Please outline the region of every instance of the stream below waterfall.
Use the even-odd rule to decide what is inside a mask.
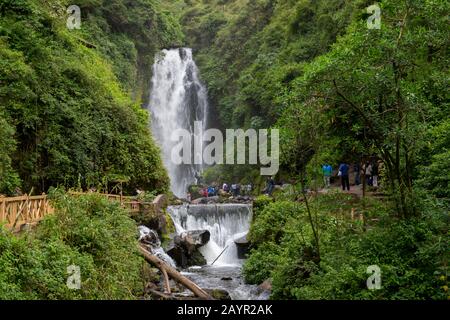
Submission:
[[[256,286],[245,283],[242,274],[243,259],[239,259],[237,246],[234,241],[245,236],[249,229],[252,213],[252,206],[244,204],[214,204],[210,205],[186,205],[169,207],[168,211],[175,225],[177,234],[187,231],[202,230],[208,230],[211,236],[207,244],[199,249],[207,262],[207,266],[193,266],[181,272],[201,287],[207,289],[221,289],[227,291],[232,299],[241,300],[259,300],[268,299],[269,293],[263,291]]]
[[[211,289],[221,289],[226,291],[229,293],[232,300],[268,300],[270,293],[266,291],[262,291],[258,286],[254,285],[245,284],[241,272],[241,266],[206,266],[202,267],[192,267],[181,273],[189,278],[202,288]],[[225,278],[231,280],[224,280]]]

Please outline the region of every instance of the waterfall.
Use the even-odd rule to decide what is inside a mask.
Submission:
[[[240,204],[214,204],[210,205],[194,205],[174,206],[167,208],[174,222],[178,234],[184,231],[199,230],[208,230],[211,235],[210,241],[204,246],[199,249],[206,259],[209,265],[223,252],[219,259],[213,265],[238,265],[243,262],[238,258],[237,248],[234,240],[243,236],[248,232],[252,215],[252,209],[250,205]]]
[[[176,165],[171,160],[171,150],[178,142],[171,141],[171,134],[178,129],[184,129],[194,134],[194,121],[202,121],[202,130],[204,131],[206,127],[208,106],[207,91],[204,85],[200,82],[198,69],[193,59],[192,50],[188,48],[178,48],[180,49],[163,50],[156,58],[153,68],[152,86],[149,105],[151,116],[151,125],[154,136],[161,148],[164,162],[171,181],[171,190],[177,196],[182,198],[186,196],[187,187],[195,182],[196,173],[202,170],[201,165],[188,164]]]

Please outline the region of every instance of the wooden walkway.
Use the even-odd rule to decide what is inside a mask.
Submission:
[[[46,216],[54,213],[54,210],[47,196],[48,195],[34,196],[26,196],[12,197],[6,197],[0,196],[0,224],[4,224],[6,228],[16,232],[21,230],[26,225],[31,225],[35,224],[41,220]],[[123,207],[131,214],[135,214],[140,212],[143,205],[148,206],[155,213],[159,213],[165,204],[165,195],[158,195],[153,202],[149,203],[142,202],[133,197],[127,197],[118,195],[104,194],[98,194],[107,197],[108,200],[120,202],[122,207]],[[90,193],[81,193],[71,192],[71,194],[75,196],[84,195]]]

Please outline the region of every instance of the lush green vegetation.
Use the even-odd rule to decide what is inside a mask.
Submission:
[[[281,170],[276,180],[292,183],[293,190],[276,191],[274,198],[258,197],[254,202],[255,214],[250,233],[253,249],[243,270],[248,282],[257,284],[271,278],[273,286],[272,299],[448,299],[448,216],[450,200],[450,113],[448,95],[448,22],[449,2],[433,0],[381,0],[381,30],[367,28],[369,0],[179,0],[164,3],[156,0],[81,0],[82,30],[68,30],[65,26],[69,1],[3,0],[0,4],[0,193],[13,194],[18,186],[24,191],[46,191],[52,186],[109,188],[112,181],[124,181],[126,190],[145,189],[145,199],[167,190],[168,180],[157,149],[148,129],[148,114],[141,106],[147,102],[152,60],[158,49],[187,44],[195,49],[196,59],[209,92],[213,127],[278,128],[281,134]],[[3,230],[0,236],[0,282],[0,298],[133,298],[141,293],[140,272],[142,260],[135,255],[134,225],[117,206],[94,197],[70,198],[56,192],[57,214],[45,220],[36,233],[15,238]],[[373,156],[382,161],[382,200],[357,199],[347,194],[312,195],[304,191],[322,187],[320,167],[323,163],[358,162]],[[257,166],[214,166],[203,175],[206,182],[233,182],[252,183],[258,193],[264,183]],[[65,285],[65,267],[73,263],[82,266],[82,291],[70,291]],[[382,272],[382,289],[367,289],[367,266],[378,265]],[[351,218],[351,212],[365,221]]]
[[[82,30],[69,30],[66,26],[68,1],[7,0],[0,3],[0,132],[2,138],[0,144],[0,193],[12,194],[18,186],[26,193],[33,188],[35,192],[46,191],[50,186],[80,187],[85,189],[91,187],[105,187],[111,181],[127,181],[125,187],[132,192],[136,188],[165,192],[169,180],[160,160],[159,150],[153,141],[148,129],[148,113],[142,109],[140,104],[148,94],[150,72],[154,54],[162,47],[181,43],[182,35],[176,18],[155,0],[125,1],[80,1],[82,16]]]
[[[442,208],[430,201],[423,201],[422,217],[405,220],[391,218],[395,210],[378,201],[361,202],[348,195],[336,193],[312,198],[309,204],[313,217],[314,225],[320,237],[318,252],[305,203],[299,203],[288,197],[257,207],[255,214],[256,217],[250,232],[250,239],[255,247],[245,264],[244,271],[247,281],[257,284],[272,278],[272,299],[446,299],[448,295],[447,263],[449,256],[447,248],[448,240],[448,216]],[[369,290],[366,283],[367,279],[372,273],[367,273],[367,267],[377,265],[381,270],[381,290]],[[359,220],[359,214],[364,214],[366,224]],[[352,208],[356,219],[351,219]]]
[[[237,1],[212,1],[192,0],[182,17],[188,41],[197,51],[196,56],[208,88],[219,124],[225,127],[264,128],[273,126],[282,130],[283,166],[289,177],[292,169],[299,174],[326,161],[334,163],[344,159],[350,162],[375,153],[386,162],[388,183],[393,194],[399,197],[399,212],[405,215],[415,181],[421,180],[423,185],[432,186],[434,194],[444,197],[448,189],[448,141],[442,134],[448,126],[447,72],[448,58],[447,52],[448,38],[446,12],[449,4],[432,1],[381,1],[382,19],[382,30],[368,29],[366,7],[373,3],[369,1]],[[257,168],[229,167],[207,173],[229,179],[255,180]]]
[[[97,195],[88,195],[75,198],[56,190],[50,194],[56,210],[55,214],[45,218],[35,231],[24,233],[18,236],[0,227],[0,266],[2,271],[0,275],[0,299],[137,299],[143,295],[144,282],[142,274],[145,262],[138,252],[137,233],[136,224],[118,204]],[[79,266],[80,272],[81,286],[79,290],[71,289],[66,285],[70,274],[66,269],[72,265]]]
[[[217,111],[221,124],[229,128],[233,126],[244,126],[258,128],[270,126],[280,113],[281,104],[279,98],[292,87],[292,81],[300,75],[303,63],[327,51],[338,35],[343,33],[355,8],[363,8],[368,1],[298,1],[291,0],[271,1],[264,0],[252,1],[240,0],[216,1],[191,0],[182,18],[188,42],[197,50],[196,58],[201,69],[203,78],[207,84],[211,100]]]
[[[214,1],[190,0],[190,7],[183,16],[187,39],[197,51],[197,58],[216,110],[217,120],[224,127],[264,128],[271,127],[280,129],[282,169],[276,180],[291,182],[297,186],[296,196],[291,198],[278,194],[274,203],[257,198],[255,216],[250,235],[254,248],[245,266],[246,279],[254,284],[271,278],[273,282],[273,298],[300,299],[419,299],[447,297],[448,254],[445,249],[448,238],[449,165],[448,112],[448,2],[417,0],[400,1],[384,0],[379,2],[381,10],[381,29],[368,29],[366,9],[373,1],[238,1]],[[382,203],[368,204],[368,200],[358,201],[339,195],[308,197],[303,190],[320,188],[322,184],[321,167],[322,163],[357,162],[374,155],[384,162],[382,186],[385,197]],[[209,180],[246,181],[257,174],[257,167],[229,166],[211,168],[205,175]],[[383,290],[368,290],[366,268],[377,264],[382,270]],[[364,215],[367,224],[363,226],[347,219],[352,208]]]

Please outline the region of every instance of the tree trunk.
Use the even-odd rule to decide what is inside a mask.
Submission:
[[[143,247],[139,246],[140,251],[143,255],[146,260],[157,267],[163,274],[167,273],[171,278],[180,283],[190,290],[197,296],[204,299],[209,300],[214,300],[211,296],[193,282],[187,278],[183,276],[177,271],[171,267],[155,256],[151,254]]]
[[[314,238],[316,246],[317,254],[319,260],[320,262],[320,248],[318,231],[317,231],[315,226],[310,208],[309,203],[305,189],[304,176],[303,172],[301,175],[300,183],[301,189],[301,193],[303,196],[308,215],[308,216],[313,233]]]

